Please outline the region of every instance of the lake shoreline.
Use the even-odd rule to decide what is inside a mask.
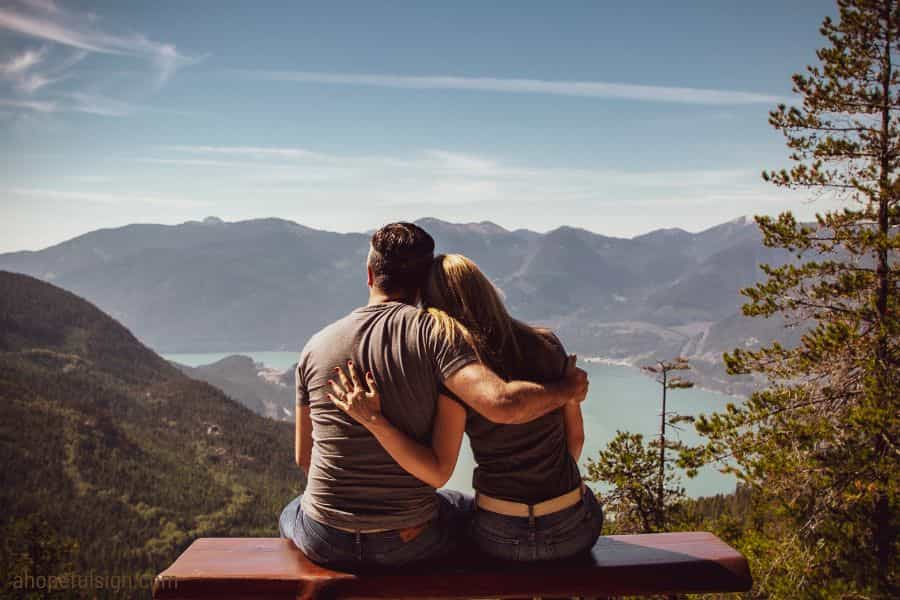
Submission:
[[[643,375],[649,378],[650,376],[645,373],[637,363],[639,359],[636,357],[631,357],[620,359],[598,356],[591,356],[580,359],[589,363],[610,366],[625,367],[638,370]],[[694,381],[694,388],[701,390],[718,394],[743,401],[747,400],[749,396],[731,391],[717,386],[710,386],[702,380],[706,379],[701,375],[701,381]]]

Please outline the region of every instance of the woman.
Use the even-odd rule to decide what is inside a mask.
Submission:
[[[577,465],[584,439],[582,416],[579,404],[572,404],[523,425],[496,425],[452,398],[446,390],[439,398],[430,449],[417,443],[379,416],[380,400],[372,374],[367,372],[365,390],[352,369],[349,379],[341,373],[340,383],[331,383],[335,393],[328,395],[336,405],[369,429],[396,461],[411,474],[436,487],[444,485],[452,474],[464,430],[468,434],[477,465],[474,473],[475,507],[470,529],[471,538],[482,551],[494,557],[518,561],[536,561],[566,558],[589,549],[598,537],[602,523],[602,511],[592,492],[582,484]],[[483,363],[507,380],[520,379],[542,382],[562,377],[570,363],[560,342],[550,331],[531,327],[510,317],[498,292],[474,262],[459,254],[436,257],[421,300],[448,337],[464,336]]]

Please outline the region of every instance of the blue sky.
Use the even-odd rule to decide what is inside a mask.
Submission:
[[[759,171],[787,164],[783,138],[767,124],[767,111],[790,95],[790,75],[815,60],[820,20],[835,9],[829,1],[450,2],[105,2],[14,0],[0,4],[0,220],[3,224],[0,251],[41,248],[90,230],[136,222],[176,223],[216,215],[229,220],[276,216],[336,231],[362,231],[388,221],[433,216],[453,221],[492,220],[506,227],[545,231],[566,223],[609,235],[630,236],[664,226],[696,231],[741,215],[793,209],[803,217],[823,208],[760,181]]]

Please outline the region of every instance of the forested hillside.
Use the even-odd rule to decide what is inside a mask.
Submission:
[[[282,505],[300,490],[301,476],[293,461],[291,426],[256,415],[210,385],[190,379],[137,341],[124,327],[80,297],[25,275],[0,272],[0,461],[5,466],[0,491],[1,576],[7,585],[17,576],[79,574],[116,575],[155,574],[198,536],[277,536],[277,518]],[[4,592],[18,598],[23,593],[6,588]]]

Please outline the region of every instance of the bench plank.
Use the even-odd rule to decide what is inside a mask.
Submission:
[[[359,574],[331,570],[312,563],[289,540],[274,538],[199,538],[156,578],[153,597],[162,600],[213,598],[228,600],[242,598],[504,598],[528,596],[587,596],[733,592],[748,591],[752,584],[746,558],[709,532],[677,532],[671,533],[601,537],[587,556],[532,566],[502,563],[468,555],[435,567],[419,566]]]

